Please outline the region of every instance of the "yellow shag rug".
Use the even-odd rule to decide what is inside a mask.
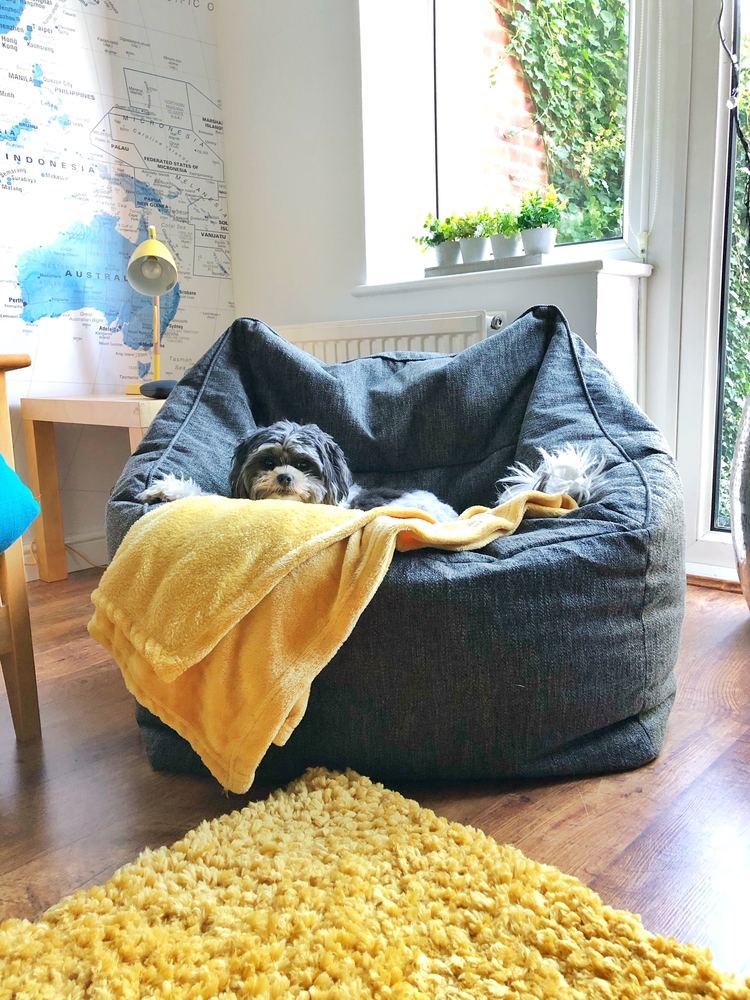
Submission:
[[[499,845],[476,829],[452,823],[353,772],[342,775],[316,769],[267,800],[198,827],[170,848],[147,851],[100,887],[77,893],[49,910],[37,923],[12,919],[0,925],[0,996],[3,1000],[177,998],[301,997],[306,998],[571,998],[750,998],[750,986],[720,975],[704,951],[647,933],[636,915],[605,906],[594,892],[552,867],[533,862],[513,847]]]

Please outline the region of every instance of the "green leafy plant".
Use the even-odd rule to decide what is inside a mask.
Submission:
[[[489,236],[494,235],[501,235],[507,237],[511,237],[515,235],[519,232],[517,212],[510,208],[495,211],[490,217],[484,228],[484,234]]]
[[[535,120],[543,140],[548,179],[569,202],[559,230],[561,243],[621,236],[622,219],[627,83],[627,22],[628,0],[507,0],[502,4],[496,0],[489,0],[511,33],[505,52],[518,60],[535,107]],[[489,87],[496,77],[491,72]]]
[[[466,238],[481,237],[489,235],[489,228],[492,222],[492,217],[487,208],[481,211],[472,212],[454,219],[454,225],[457,238]]]
[[[449,216],[442,220],[435,217],[430,213],[427,217],[423,227],[428,231],[426,235],[414,236],[414,241],[421,245],[423,250],[429,247],[434,247],[444,242],[453,240],[458,238],[456,232],[456,221],[453,217]]]
[[[723,394],[721,412],[719,451],[718,502],[716,514],[717,527],[730,528],[729,482],[735,442],[744,403],[750,389],[750,253],[748,241],[750,236],[744,210],[744,187],[747,177],[745,170],[750,167],[745,158],[741,145],[737,141],[736,152],[735,181],[727,297],[726,337]],[[740,98],[738,111],[743,131],[750,135],[750,44],[746,35],[743,40],[740,64]]]
[[[522,230],[533,229],[545,227],[554,228],[559,225],[562,211],[566,208],[566,202],[558,196],[554,186],[550,185],[545,193],[538,190],[525,193],[522,197],[521,204],[517,219],[518,228]]]

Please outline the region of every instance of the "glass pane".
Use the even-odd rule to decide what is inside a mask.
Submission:
[[[574,242],[622,236],[628,53],[628,0],[436,0],[436,83],[439,215],[444,216],[517,203],[522,193],[552,183],[569,202],[560,230],[559,242]]]
[[[730,227],[728,243],[728,271],[725,284],[721,370],[720,404],[714,503],[714,530],[729,530],[729,484],[733,452],[741,412],[750,388],[750,251],[748,247],[748,221],[745,209],[745,192],[748,176],[748,164],[735,128],[732,137],[731,175],[729,198],[732,211],[727,223]],[[742,0],[740,14],[743,27],[740,48],[740,98],[738,114],[744,136],[750,137],[750,30],[750,0]]]

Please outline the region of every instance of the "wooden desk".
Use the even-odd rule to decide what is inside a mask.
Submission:
[[[151,422],[165,401],[121,394],[38,398],[22,397],[21,402],[30,484],[33,494],[39,498],[41,513],[34,526],[40,579],[50,582],[67,578],[67,570],[54,433],[54,422],[123,427],[128,429],[131,453],[136,449]]]

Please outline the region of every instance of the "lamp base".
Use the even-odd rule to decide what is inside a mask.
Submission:
[[[170,393],[177,385],[177,380],[171,379],[162,379],[143,383],[140,387],[140,394],[149,398],[162,399],[167,398]]]

